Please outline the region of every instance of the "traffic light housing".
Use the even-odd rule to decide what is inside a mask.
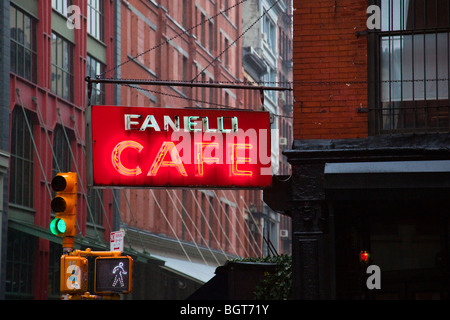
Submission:
[[[57,236],[70,237],[74,237],[76,234],[76,217],[77,195],[77,173],[67,172],[69,173],[58,173],[52,180],[51,185],[53,190],[56,191],[56,195],[51,202],[51,207],[57,216],[50,222],[50,229],[52,233]]]
[[[79,256],[61,255],[60,272],[60,290],[62,294],[68,294],[83,293],[88,290],[88,262],[87,258]]]
[[[95,260],[95,268],[94,291],[98,294],[107,294],[120,293],[124,294],[132,292],[133,276],[132,274],[133,270],[133,259],[128,256],[114,256],[112,257],[97,257]]]

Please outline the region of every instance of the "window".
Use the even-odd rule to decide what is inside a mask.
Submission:
[[[269,15],[266,11],[265,13],[263,23],[263,30],[264,40],[269,49],[274,53],[275,53],[277,48],[276,45],[276,26],[275,24],[269,16]]]
[[[11,5],[10,10],[10,71],[35,83],[37,80],[37,71],[36,34],[36,24],[34,19],[15,7]]]
[[[187,24],[188,20],[187,21],[188,9],[188,1],[190,0],[183,0],[182,3],[182,25],[185,30],[187,28]]]
[[[51,89],[54,93],[67,100],[72,101],[73,99],[73,76],[72,67],[73,57],[72,59],[73,51],[73,45],[55,33],[52,33],[51,54]]]
[[[265,83],[265,85],[270,86],[272,86],[276,85],[276,80],[277,82],[276,76],[277,78],[276,71],[276,70],[269,67],[268,70],[268,72],[263,76]],[[264,94],[274,102],[278,101],[277,100],[277,92],[273,90],[266,90]]]
[[[214,97],[214,89],[215,88],[211,87],[209,89],[209,97],[210,107],[212,107],[215,102]],[[214,83],[213,79],[209,79],[209,83],[212,84]]]
[[[103,195],[103,190],[90,188],[88,191],[88,195],[89,209],[90,209],[87,214],[87,222],[92,223],[98,226],[103,226],[103,201],[102,203]]]
[[[181,200],[181,228],[182,226],[181,234],[181,238],[182,240],[186,240],[190,238],[193,240],[191,237],[186,237],[186,232],[187,230],[189,234],[189,230],[190,229],[186,228],[186,221],[187,213],[186,208],[187,192],[184,188],[182,191]],[[177,211],[179,215],[179,211],[177,208],[178,211]]]
[[[228,13],[228,10],[226,9],[229,9],[229,1],[227,0],[223,0],[223,7],[224,13],[227,17]]]
[[[381,0],[382,26],[378,39],[379,43],[379,79],[377,115],[377,132],[404,132],[449,130],[450,126],[449,82],[450,68],[450,0]]]
[[[87,58],[87,70],[86,75],[92,78],[95,78],[95,76],[103,73],[105,69],[105,65],[88,55]],[[104,84],[95,83],[97,84],[92,84],[91,101],[91,105],[100,104],[105,104],[105,93]]]
[[[60,286],[60,269],[61,245],[50,241],[49,246],[49,263],[48,286],[49,290],[48,294],[50,299],[61,299]]]
[[[231,239],[230,227],[232,228],[230,220],[230,209],[228,204],[225,204],[224,207],[224,220],[225,228],[224,232],[226,236],[227,234],[228,239],[226,240],[225,241],[225,251],[227,251],[230,249],[229,246]]]
[[[8,229],[7,250],[6,275],[6,285],[5,287],[6,297],[10,299],[33,299],[33,275],[34,263],[33,258],[37,242],[37,238],[10,228]]]
[[[182,62],[182,79],[183,81],[187,81],[188,73],[188,59],[184,56],[183,55]],[[185,95],[187,92],[187,87],[183,86],[182,89],[182,91]]]
[[[103,11],[104,13],[104,0],[88,0],[88,10],[87,25],[88,33],[95,38],[101,41],[105,40],[104,39],[104,16]]]
[[[209,52],[211,52],[213,51],[214,41],[214,26],[212,22],[210,20],[208,24],[209,34]]]
[[[68,14],[68,7],[71,5],[72,1],[73,0],[52,0],[52,8],[61,14],[65,16],[69,15]]]
[[[33,207],[33,180],[34,172],[33,168],[34,164],[34,153],[31,136],[28,126],[29,123],[32,131],[32,128],[31,116],[26,112],[26,119],[22,107],[16,107],[13,112],[12,117],[11,146],[10,178],[9,201],[14,204],[31,208]]]
[[[225,38],[224,49],[224,62],[225,68],[229,69],[229,42],[227,38]]]
[[[201,22],[200,31],[200,42],[203,47],[206,48],[206,34],[205,36],[206,22],[205,16],[202,12],[201,17],[201,19],[200,24]]]
[[[65,130],[62,126],[58,124],[55,128],[53,135],[53,148],[54,156],[52,169],[54,177],[59,172],[68,172],[72,171],[71,160],[70,146],[67,141],[66,134],[69,139],[69,133],[63,131]]]

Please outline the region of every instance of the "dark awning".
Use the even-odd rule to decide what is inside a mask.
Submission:
[[[324,171],[325,177],[324,186],[328,194],[333,196],[349,198],[362,195],[361,191],[366,191],[383,192],[385,195],[394,192],[396,196],[400,192],[405,195],[415,196],[420,195],[432,195],[437,197],[450,196],[450,160],[434,160],[432,161],[398,161],[376,162],[357,162],[335,163],[326,163]],[[357,192],[353,196],[348,191]]]

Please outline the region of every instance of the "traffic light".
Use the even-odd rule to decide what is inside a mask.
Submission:
[[[371,256],[369,252],[364,250],[360,252],[359,257],[360,262],[366,264],[370,262],[371,260]]]
[[[132,276],[133,264],[133,259],[128,256],[116,256],[112,257],[97,257],[95,260],[95,277],[94,291],[98,294],[102,294],[121,293],[125,294],[132,291],[132,284],[133,280]]]
[[[88,289],[88,262],[87,258],[79,256],[61,255],[60,272],[60,290],[62,294],[75,293],[85,293]]]
[[[56,213],[56,217],[50,222],[50,229],[53,234],[57,236],[74,237],[76,234],[76,216],[77,194],[77,173],[67,172],[69,173],[58,173],[52,180],[51,185],[53,190],[56,191],[56,195],[51,202],[51,208]]]

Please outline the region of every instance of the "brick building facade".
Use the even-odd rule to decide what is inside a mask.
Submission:
[[[104,17],[114,17],[114,2],[71,1],[78,9],[73,16],[68,10],[67,1],[12,1],[2,1],[2,48],[6,48],[1,60],[3,73],[8,76],[8,82],[2,85],[2,97],[6,101],[1,113],[2,129],[9,129],[7,133],[3,132],[1,138],[6,144],[10,159],[2,213],[2,242],[0,299],[59,299],[59,270],[61,251],[61,238],[52,235],[48,229],[53,214],[50,205],[53,195],[50,184],[53,176],[58,172],[78,172],[77,248],[90,247],[94,250],[104,249],[104,242],[109,240],[113,210],[112,206],[101,208],[98,203],[113,203],[112,192],[104,191],[101,196],[87,190],[86,178],[84,114],[87,98],[84,77],[103,66],[115,64],[114,47],[114,32],[115,20]],[[96,92],[96,96],[105,103],[114,104],[114,87]],[[66,20],[70,16],[75,17],[75,27],[69,27]]]
[[[293,168],[291,179],[275,180],[279,190],[267,192],[267,197],[278,195],[278,202],[269,202],[273,208],[283,211],[293,219],[293,298],[298,299],[449,299],[449,232],[448,201],[450,162],[449,145],[449,63],[450,1],[428,1],[414,0],[396,1],[382,0],[294,1],[293,75],[294,79],[294,142],[292,148],[284,152]],[[381,285],[375,288],[367,284],[369,264],[380,268]],[[362,251],[370,252],[371,259],[366,263],[360,261],[359,256]]]
[[[355,36],[357,31],[364,30],[365,26],[367,4],[363,1],[347,1],[334,5],[327,1],[306,2],[295,9],[294,23],[295,37],[293,42],[294,62],[293,72],[295,84],[294,90],[297,106],[294,110],[294,139],[338,139],[367,137],[367,113],[361,111],[367,108],[367,38],[363,36],[359,37]]]

